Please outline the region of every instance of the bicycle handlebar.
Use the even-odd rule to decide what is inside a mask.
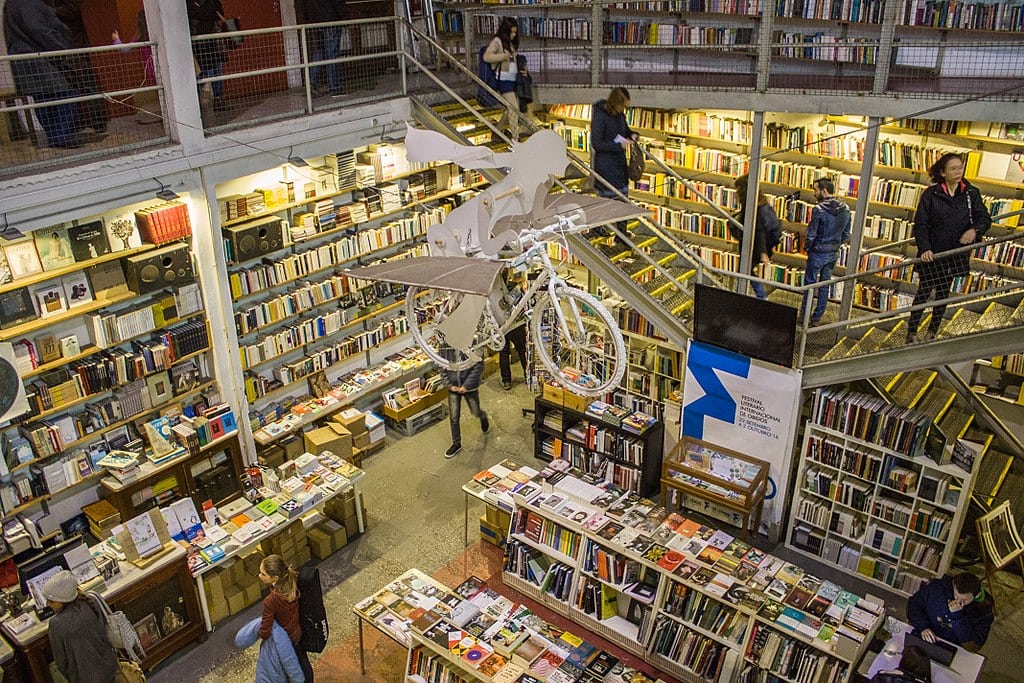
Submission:
[[[524,247],[531,247],[541,242],[543,238],[554,235],[566,235],[587,230],[590,226],[586,225],[582,226],[577,225],[577,221],[583,220],[584,216],[582,211],[578,211],[568,216],[556,216],[556,221],[544,227],[531,230],[520,234],[519,238]]]

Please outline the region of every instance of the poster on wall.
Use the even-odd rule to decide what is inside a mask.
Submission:
[[[770,480],[762,519],[768,523],[781,524],[787,492],[787,487],[800,404],[802,371],[756,360],[712,345],[689,341],[683,390],[682,434],[750,455],[770,463]]]

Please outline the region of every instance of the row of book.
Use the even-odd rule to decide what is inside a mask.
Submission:
[[[168,201],[154,206],[144,208],[134,212],[135,219],[141,238],[146,242],[158,245],[190,237],[192,232],[187,205],[179,201]]]
[[[682,167],[688,170],[718,173],[735,177],[749,172],[750,154],[732,152],[693,145],[680,138],[670,137],[663,141],[654,140],[647,144],[647,150],[650,155],[661,160],[667,164]]]
[[[516,17],[521,37],[569,39],[588,41],[592,39],[592,29],[589,17],[562,17],[521,15]],[[494,35],[503,16],[489,13],[474,14],[475,32],[479,35]]]
[[[650,45],[673,46],[679,45],[696,46],[751,45],[754,40],[754,30],[748,27],[724,27],[693,25],[682,23],[665,23],[642,21],[605,21],[604,26],[604,43],[615,45]]]
[[[772,32],[772,56],[797,59],[824,60],[831,62],[839,62],[875,65],[879,48],[877,39],[843,37],[823,32],[807,33],[794,33],[776,31]]]
[[[884,400],[837,387],[826,387],[816,391],[811,420],[815,423],[858,438],[864,441],[869,441],[906,455],[912,456],[920,451],[932,423],[928,416],[916,410],[894,405]]]

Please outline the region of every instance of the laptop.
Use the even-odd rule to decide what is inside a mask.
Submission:
[[[947,667],[951,665],[957,650],[956,646],[938,639],[935,643],[929,643],[919,636],[911,632],[905,633],[904,648],[912,645],[921,648],[931,660]]]

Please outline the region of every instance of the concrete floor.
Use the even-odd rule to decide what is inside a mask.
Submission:
[[[448,421],[438,422],[413,437],[393,439],[389,432],[387,447],[363,462],[367,473],[362,489],[368,514],[368,531],[319,565],[331,621],[331,637],[328,653],[320,664],[313,659],[318,681],[396,682],[405,655],[397,645],[375,635],[367,639],[367,675],[358,676],[356,623],[351,611],[352,605],[412,566],[433,575],[446,567],[445,575],[467,575],[473,572],[472,553],[463,553],[464,497],[460,486],[475,473],[507,457],[523,461],[532,458],[532,416],[522,417],[521,409],[532,405],[532,394],[518,381],[511,392],[503,392],[497,375],[490,376],[481,388],[481,404],[491,417],[491,431],[483,436],[476,421],[463,414],[463,452],[449,461],[442,456],[449,443]],[[219,624],[206,640],[168,660],[148,677],[152,683],[242,681],[254,679],[256,648],[240,652],[233,646],[234,635],[242,624],[260,615],[259,603]],[[1019,576],[997,576],[997,621],[982,653],[989,659],[980,681],[987,683],[1024,681],[1019,658],[1024,644],[1024,597]],[[798,563],[855,591],[883,596],[890,613],[902,617],[905,613],[905,600],[824,566],[815,567],[803,557],[793,557]],[[483,512],[483,504],[473,501],[469,510],[471,544],[478,543],[477,520]],[[337,666],[338,657],[351,657],[354,661]],[[787,552],[781,547],[774,551],[785,558]]]

